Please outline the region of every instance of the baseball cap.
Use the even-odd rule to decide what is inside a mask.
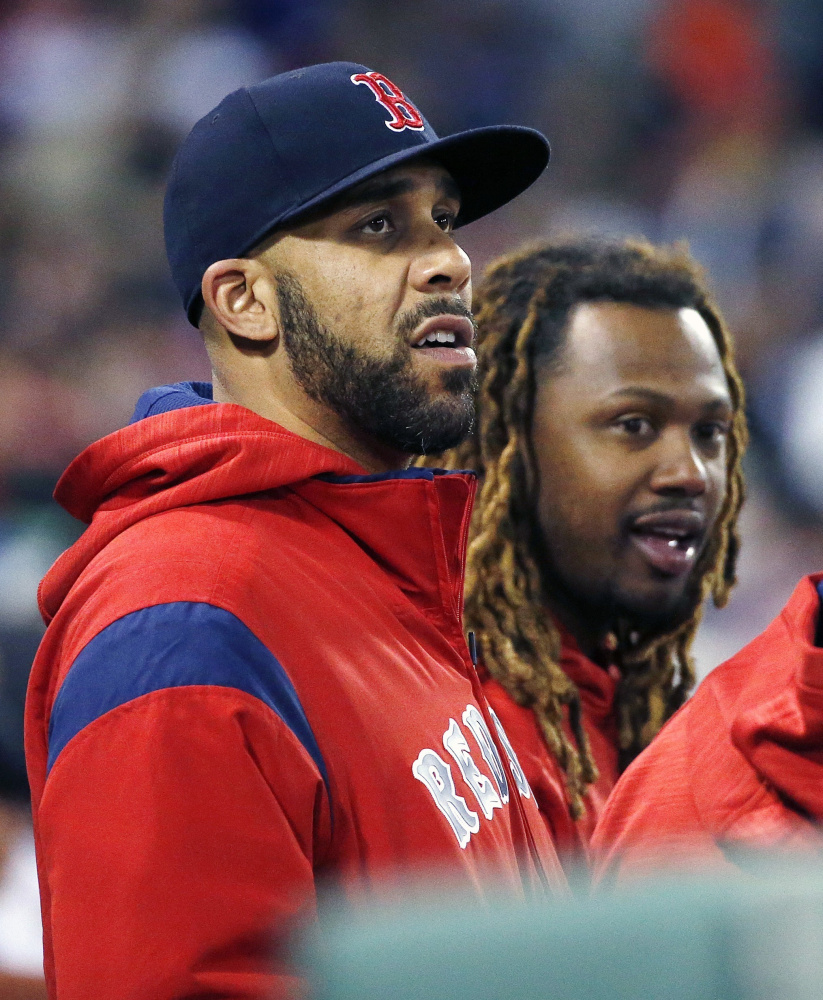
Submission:
[[[407,96],[385,76],[357,63],[334,62],[297,69],[235,91],[195,124],[174,159],[164,204],[165,241],[170,267],[190,321],[196,326],[203,303],[200,290],[203,273],[214,261],[242,256],[278,227],[290,223],[367,178],[420,156],[429,157],[449,171],[460,189],[462,206],[455,225],[465,225],[500,207],[531,185],[544,170],[549,160],[549,143],[539,131],[519,126],[487,126],[440,138]]]

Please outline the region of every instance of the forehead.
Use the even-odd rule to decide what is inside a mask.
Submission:
[[[456,184],[447,169],[428,159],[420,158],[380,173],[361,182],[310,212],[301,216],[290,225],[277,230],[257,248],[257,252],[282,254],[293,249],[295,241],[338,238],[342,228],[350,225],[361,210],[371,205],[385,204],[402,197],[419,198],[432,205],[443,199],[455,200],[459,209],[460,195]]]
[[[646,384],[652,382],[664,382],[670,385],[682,385],[698,382],[707,384],[717,383],[722,391],[726,391],[726,379],[718,349],[713,336],[704,319],[695,309],[648,308],[624,303],[581,303],[575,307],[568,321],[566,343],[562,357],[562,371],[574,379],[579,378],[596,391],[612,391],[620,384]]]
[[[445,168],[430,160],[422,158],[382,172],[359,183],[336,198],[325,207],[322,214],[327,216],[376,201],[382,201],[417,193],[430,195],[434,197],[447,197],[459,200],[459,189],[450,174]]]

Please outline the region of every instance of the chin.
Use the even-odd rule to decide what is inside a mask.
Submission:
[[[639,590],[627,589],[618,589],[614,596],[614,606],[618,617],[628,621],[630,625],[644,632],[668,632],[678,627],[691,617],[699,599],[688,581],[679,581],[671,585]]]

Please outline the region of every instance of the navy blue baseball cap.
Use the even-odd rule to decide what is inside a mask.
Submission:
[[[290,223],[367,178],[423,155],[442,165],[452,175],[461,193],[461,209],[455,225],[470,223],[501,206],[531,185],[545,169],[549,158],[549,143],[539,131],[519,126],[489,126],[440,138],[410,100],[388,78],[359,64],[338,62],[296,69],[233,92],[194,126],[175,157],[165,197],[164,222],[167,257],[190,321],[196,326],[203,305],[201,283],[203,274],[214,261],[243,256],[275,229]]]

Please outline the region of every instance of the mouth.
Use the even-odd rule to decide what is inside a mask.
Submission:
[[[701,549],[706,528],[704,516],[696,511],[676,510],[646,514],[634,519],[630,528],[630,536],[633,543],[650,566],[661,574],[670,577],[679,577],[685,575],[693,568]]]
[[[474,338],[474,325],[468,317],[445,314],[428,319],[415,330],[411,342],[412,349],[429,360],[452,365],[476,366],[476,355],[471,346]]]

